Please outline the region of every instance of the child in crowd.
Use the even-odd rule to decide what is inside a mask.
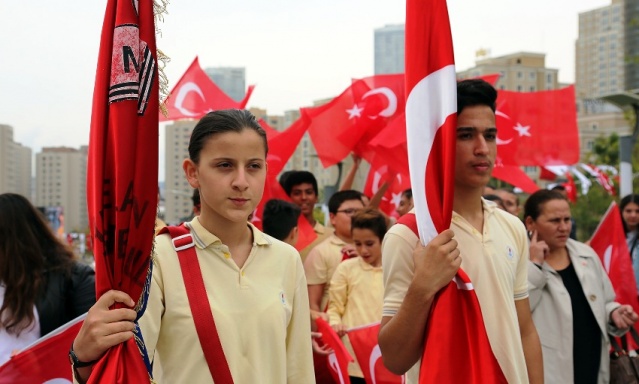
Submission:
[[[302,210],[296,205],[286,201],[278,199],[271,199],[264,204],[263,215],[263,232],[279,240],[287,243],[293,246],[296,244],[298,237],[298,220]]]
[[[349,341],[345,336],[349,328],[377,322],[381,319],[383,300],[383,283],[381,263],[381,243],[388,227],[387,217],[375,209],[368,208],[354,215],[351,223],[352,238],[359,256],[341,262],[337,267],[332,277],[329,292],[329,301],[328,312],[330,324],[343,339],[352,356],[355,356]],[[351,383],[364,383],[362,372],[358,363],[353,361],[348,368]]]

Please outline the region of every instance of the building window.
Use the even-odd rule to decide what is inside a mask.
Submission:
[[[592,150],[594,146],[594,142],[590,140],[587,143],[587,148],[588,150]]]
[[[535,87],[534,86],[530,86],[530,92],[534,92],[535,91]]]
[[[522,72],[518,71],[520,72],[517,72],[517,78],[522,78]]]
[[[529,75],[530,79],[535,79],[536,77],[536,73],[534,72],[530,72]]]
[[[597,130],[597,123],[592,123],[592,130],[595,131]]]
[[[547,83],[551,83],[553,82],[553,78],[552,74],[547,74]]]
[[[517,91],[520,92],[522,91],[522,86],[520,85],[517,86]]]

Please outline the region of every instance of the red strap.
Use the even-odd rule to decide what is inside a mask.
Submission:
[[[225,357],[216,327],[206,291],[192,236],[189,229],[183,225],[178,226],[168,226],[162,229],[159,234],[169,232],[179,260],[191,311],[200,343],[214,382],[218,384],[233,384],[233,380],[228,363]]]
[[[419,237],[419,235],[417,226],[416,215],[413,213],[408,213],[404,215],[403,215],[397,220],[396,224],[402,224],[406,226],[410,229]]]

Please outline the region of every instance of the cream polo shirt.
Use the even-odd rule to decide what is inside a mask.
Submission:
[[[189,223],[209,300],[218,333],[235,383],[313,383],[314,379],[310,333],[310,317],[306,282],[299,255],[293,247],[264,234],[251,225],[254,241],[249,257],[241,269],[234,262],[227,247],[215,236],[202,227],[197,218]],[[151,360],[154,356],[160,360],[162,371],[161,376],[166,383],[213,383],[212,378],[199,342],[186,293],[180,265],[168,234],[156,237],[155,249],[158,256],[154,262],[151,287],[146,311],[139,322]]]
[[[383,301],[383,280],[381,267],[374,267],[367,263],[360,257],[354,257],[339,264],[332,277],[329,292],[329,306],[328,310],[329,320],[331,325],[343,324],[348,328],[379,322],[381,318]],[[356,361],[348,366],[349,376],[363,377],[362,371]],[[345,345],[355,359],[355,355],[347,335],[342,338]]]
[[[324,291],[320,308],[323,310],[328,302],[328,295],[331,279],[336,268],[342,261],[343,256],[341,250],[347,244],[334,234],[329,237],[312,249],[304,263],[304,269],[308,285],[316,285],[325,284]]]
[[[482,199],[484,210],[483,234],[476,230],[471,224],[454,211],[450,229],[454,231],[462,259],[461,267],[470,277],[478,298],[491,347],[509,383],[527,383],[528,379],[515,304],[516,300],[528,298],[527,273],[527,262],[529,258],[528,243],[524,226],[518,218],[497,208],[495,204]],[[384,298],[383,316],[394,316],[401,305],[414,274],[414,265],[412,253],[419,240],[412,230],[400,223],[390,228],[383,242]],[[407,383],[418,383],[420,360],[408,372]],[[467,351],[472,352],[472,345]]]
[[[334,233],[334,228],[328,228],[316,221],[316,222],[313,228],[315,233],[317,234],[317,238],[310,244],[300,251],[300,255],[303,263],[304,263],[308,255],[313,248],[325,240]]]

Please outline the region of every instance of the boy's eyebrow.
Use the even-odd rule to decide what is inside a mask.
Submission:
[[[457,132],[462,132],[466,133],[471,132],[476,132],[478,129],[475,127],[457,127]],[[484,131],[484,133],[493,133],[497,132],[497,128],[495,127],[489,127],[491,128],[486,128]]]

